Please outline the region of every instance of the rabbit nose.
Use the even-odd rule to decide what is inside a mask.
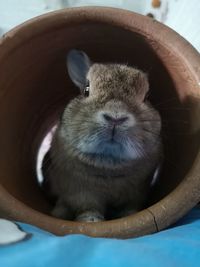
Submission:
[[[115,118],[112,116],[106,113],[104,113],[103,116],[104,120],[109,123],[112,124],[117,125],[122,124],[128,120],[128,117],[127,116],[123,116],[121,117]]]

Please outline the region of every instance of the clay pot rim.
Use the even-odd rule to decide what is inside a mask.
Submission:
[[[176,189],[154,205],[134,215],[120,219],[98,223],[84,223],[72,222],[56,219],[32,209],[21,202],[8,193],[2,186],[0,186],[1,198],[0,208],[6,213],[7,211],[4,207],[8,206],[12,207],[7,215],[8,218],[14,218],[20,221],[24,221],[23,217],[25,217],[27,223],[30,223],[58,234],[73,233],[80,233],[92,236],[123,237],[137,236],[155,232],[162,229],[174,222],[174,212],[176,212],[176,219],[178,219],[193,207],[198,202],[200,198],[196,192],[200,192],[200,153],[199,153],[189,173]],[[183,38],[171,29],[152,19],[129,11],[114,8],[104,7],[81,7],[79,8],[69,8],[47,13],[32,19],[22,24],[5,34],[0,41],[0,46],[5,44],[12,38],[16,38],[15,46],[11,42],[5,52],[4,58],[10,53],[24,42],[38,34],[44,33],[46,28],[53,24],[54,20],[60,26],[70,24],[74,22],[76,24],[89,22],[98,23],[102,23],[120,27],[127,30],[136,32],[148,40],[148,42],[163,46],[183,62],[185,68],[189,69],[196,81],[195,87],[199,84],[200,78],[200,68],[195,68],[200,63],[200,56],[196,50]],[[185,190],[190,192],[190,201],[188,205],[179,210],[179,206],[175,200],[177,198],[181,201],[185,202],[186,196],[181,193]],[[173,217],[166,222],[160,225],[157,224],[157,216],[163,216],[167,209],[168,216]],[[42,20],[43,21],[42,28],[37,27]],[[193,90],[192,93],[200,96],[200,93]],[[140,225],[139,230],[133,229],[136,225]],[[168,36],[167,40],[163,39],[163,36]],[[48,227],[45,223],[48,219]],[[9,205],[14,202],[16,205]],[[54,230],[57,225],[57,231]],[[172,45],[176,42],[176,46]]]

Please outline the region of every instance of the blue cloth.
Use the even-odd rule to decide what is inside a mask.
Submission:
[[[4,246],[0,248],[0,267],[7,267],[67,267],[131,267],[135,266],[138,267],[142,266],[149,267],[190,267],[200,266],[200,208],[195,208],[177,224],[169,229],[160,232],[155,234],[133,239],[122,240],[99,238],[92,238],[81,235],[70,235],[62,237],[58,237],[30,225],[19,223],[23,230],[32,234],[31,238],[15,244]]]

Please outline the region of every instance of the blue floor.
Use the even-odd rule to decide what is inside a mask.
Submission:
[[[200,266],[200,208],[195,208],[177,224],[169,229],[160,232],[155,234],[134,239],[122,240],[98,238],[91,238],[80,235],[70,235],[63,237],[58,237],[32,226],[24,224],[20,224],[23,230],[33,235],[30,238],[19,243],[0,247],[0,267],[9,267],[13,266],[20,267],[67,267],[125,267],[134,266],[138,267],[142,266],[153,267],[177,267]]]

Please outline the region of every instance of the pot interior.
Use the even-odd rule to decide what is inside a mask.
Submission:
[[[187,74],[177,68],[175,75],[170,68],[170,58],[165,60],[161,59],[149,39],[135,32],[103,23],[92,22],[57,25],[54,24],[35,30],[33,36],[26,36],[25,31],[21,31],[18,38],[17,33],[11,40],[7,40],[2,46],[0,60],[0,97],[1,101],[0,108],[0,141],[1,145],[0,160],[0,168],[1,172],[0,181],[8,192],[27,205],[41,212],[48,213],[50,206],[42,191],[38,185],[36,175],[36,162],[38,150],[45,135],[58,120],[66,104],[79,93],[77,88],[73,85],[67,74],[66,65],[66,56],[69,50],[73,48],[80,49],[86,52],[94,62],[106,62],[127,63],[148,72],[150,84],[150,101],[160,112],[162,119],[162,132],[165,158],[159,181],[152,193],[150,204],[156,202],[176,188],[183,179],[191,167],[199,147],[197,131],[193,131],[195,122],[192,118],[195,112],[198,101],[189,96],[187,89]],[[160,53],[165,53],[167,48],[157,43]],[[181,85],[180,80],[185,80],[185,86]],[[173,59],[173,50],[171,57]],[[178,81],[174,77],[178,77]]]

